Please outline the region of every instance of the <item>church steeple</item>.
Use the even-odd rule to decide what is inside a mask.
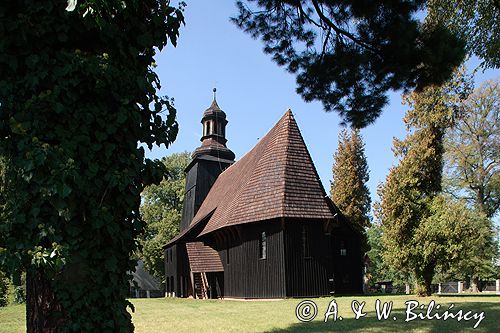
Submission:
[[[202,145],[193,152],[192,158],[195,159],[196,157],[206,155],[228,160],[234,160],[235,156],[233,152],[226,147],[227,140],[225,136],[225,129],[228,122],[225,114],[218,105],[216,99],[216,88],[213,89],[214,95],[212,103],[209,108],[204,111],[201,122],[203,126],[203,131],[201,139]]]
[[[204,112],[201,122],[203,125],[203,131],[201,139],[202,143],[192,154],[192,160],[186,169],[186,182],[183,209],[183,213],[180,227],[181,231],[187,229],[192,220],[208,193],[220,174],[232,164],[234,163],[235,155],[231,150],[226,147],[225,129],[227,124],[226,115],[219,107],[216,100],[216,91],[214,88],[214,98],[212,103],[208,109]]]

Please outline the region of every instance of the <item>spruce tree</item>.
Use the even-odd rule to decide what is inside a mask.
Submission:
[[[368,188],[366,184],[369,179],[369,172],[364,149],[364,144],[360,135],[359,130],[353,129],[349,132],[346,130],[341,131],[339,138],[338,149],[334,155],[333,176],[333,180],[331,183],[331,198],[350,223],[365,236],[364,246],[366,250],[366,238],[365,227],[370,226],[370,220],[369,216],[371,200]]]

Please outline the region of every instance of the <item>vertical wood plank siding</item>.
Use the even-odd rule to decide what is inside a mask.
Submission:
[[[190,165],[186,175],[186,182],[182,218],[180,226],[180,231],[186,230],[218,177],[230,164],[223,161],[208,160],[202,157],[198,157],[192,165]]]
[[[285,242],[285,247],[286,293],[286,297],[308,297],[325,296],[329,295],[332,288],[329,283],[333,270],[333,261],[331,255],[329,255],[329,247],[330,237],[325,235],[323,228],[322,221],[308,220],[303,221],[293,220],[287,220],[285,224],[284,236]],[[302,229],[303,225],[307,226],[309,238],[309,249],[310,253],[309,257],[304,257],[302,237]]]
[[[229,247],[229,265],[226,261],[226,255],[227,249],[222,246],[218,249],[224,268],[224,297],[256,298],[282,298],[286,296],[285,292],[283,250],[283,237],[280,225],[278,221],[267,221],[263,223],[255,223],[237,226],[240,229],[238,233],[241,238],[236,240],[234,238],[226,243]],[[267,236],[267,254],[266,259],[259,259],[259,238],[264,230]]]
[[[361,294],[363,291],[363,268],[361,248],[361,239],[359,235],[346,226],[341,227],[333,230],[332,235],[333,240],[332,244],[335,264],[335,290],[337,294]],[[346,256],[340,256],[341,242],[344,242],[346,252]]]
[[[214,297],[259,298],[309,297],[328,296],[333,292],[337,294],[348,294],[362,293],[362,260],[359,234],[344,225],[333,228],[330,233],[325,233],[323,220],[286,219],[282,221],[278,219],[255,223],[244,224],[215,231],[212,237],[205,239],[219,254],[224,269],[224,273],[210,274],[209,281]],[[180,243],[172,246],[173,261],[166,260],[165,266],[167,279],[173,277],[176,296],[188,296],[181,292],[180,280],[184,278],[190,283],[189,264],[185,244]],[[266,259],[260,259],[260,246],[259,242],[262,232],[266,232],[267,242]],[[303,226],[306,226],[309,239],[309,256],[304,258],[304,252],[302,234]],[[346,255],[341,255],[341,243],[345,243]],[[164,252],[168,253],[169,247]]]

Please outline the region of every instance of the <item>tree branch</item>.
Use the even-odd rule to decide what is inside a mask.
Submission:
[[[318,0],[312,0],[313,5],[316,11],[320,18],[326,25],[332,29],[338,34],[343,35],[347,37],[357,44],[379,55],[379,54],[378,50],[377,50],[367,43],[359,39],[347,31],[344,30],[336,26],[329,18],[325,16],[317,1]]]

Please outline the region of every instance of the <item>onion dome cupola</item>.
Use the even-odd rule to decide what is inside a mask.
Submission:
[[[219,107],[216,100],[216,88],[213,89],[214,94],[214,98],[212,103],[209,108],[205,110],[201,122],[203,126],[203,135],[201,138],[202,145],[193,152],[192,157],[194,159],[199,156],[206,155],[212,156],[218,158],[234,161],[235,155],[231,150],[226,147],[227,140],[225,136],[225,129],[228,122],[226,118],[226,114]]]

